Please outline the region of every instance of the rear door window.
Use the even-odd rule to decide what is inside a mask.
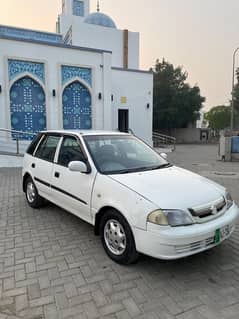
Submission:
[[[53,162],[54,160],[56,149],[58,145],[59,141],[61,137],[60,136],[52,135],[46,135],[43,139],[38,148],[35,154],[35,157],[46,161]]]

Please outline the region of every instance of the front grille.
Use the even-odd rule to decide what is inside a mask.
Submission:
[[[184,254],[188,253],[193,252],[204,250],[208,248],[212,247],[216,245],[215,240],[215,236],[210,236],[212,237],[209,237],[200,241],[194,242],[188,244],[182,245],[175,245],[174,248],[176,253],[179,254]],[[227,231],[225,231],[225,228],[222,228],[221,231],[221,241],[223,241],[231,235],[235,228],[233,225],[229,225]]]
[[[177,245],[174,247],[176,252],[176,253],[180,254],[184,253],[191,252],[199,250],[204,249],[213,245],[215,241],[214,236],[201,241],[196,242],[184,245]]]
[[[213,202],[212,202],[202,205],[195,207],[189,208],[189,210],[193,217],[196,217],[196,219],[211,218],[209,217],[214,218],[221,213],[223,213],[226,208],[226,201],[224,197],[221,197]]]

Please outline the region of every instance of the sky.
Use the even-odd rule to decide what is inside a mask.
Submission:
[[[101,0],[101,11],[111,16],[120,29],[127,29],[140,32],[140,57],[142,69],[148,69],[154,65],[156,60],[164,58],[176,66],[181,65],[188,74],[188,82],[192,85],[198,85],[201,90],[201,94],[206,97],[205,110],[217,105],[225,104],[229,102],[232,84],[232,57],[234,49],[239,46],[239,0],[233,0],[106,0]],[[54,32],[56,18],[61,9],[61,0],[0,0],[0,24],[50,31]],[[91,11],[96,11],[96,0],[91,0]],[[239,52],[235,63],[239,67]]]

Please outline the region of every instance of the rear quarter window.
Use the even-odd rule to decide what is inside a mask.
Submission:
[[[26,152],[27,154],[32,155],[33,155],[36,148],[40,140],[41,139],[43,134],[39,134],[37,135],[33,138],[33,139]]]

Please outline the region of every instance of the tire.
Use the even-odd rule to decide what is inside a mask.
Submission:
[[[127,265],[136,262],[138,258],[138,253],[136,250],[134,238],[130,226],[126,220],[121,214],[116,211],[112,209],[107,211],[102,217],[100,223],[100,235],[103,246],[106,252],[111,259],[117,263]]]
[[[25,184],[25,193],[27,201],[29,206],[36,209],[39,208],[43,207],[44,205],[45,200],[39,195],[36,187],[31,177],[28,177]]]

